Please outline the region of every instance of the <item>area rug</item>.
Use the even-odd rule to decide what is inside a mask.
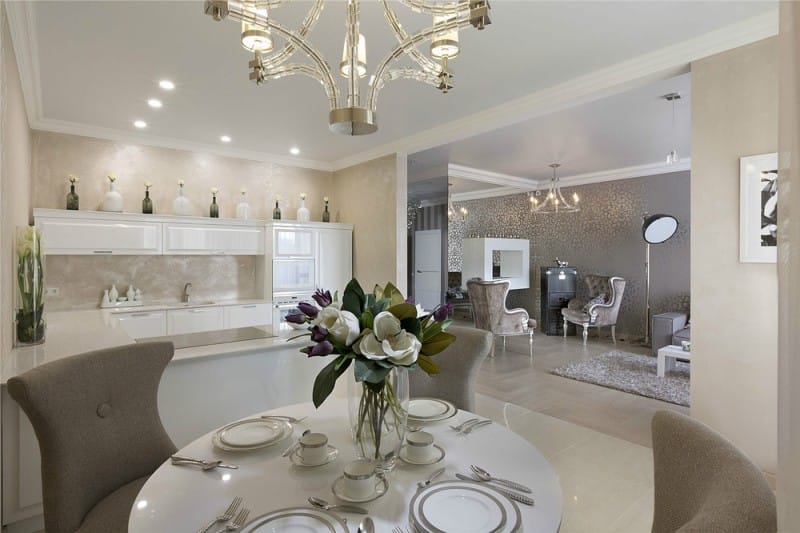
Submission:
[[[667,372],[665,378],[660,378],[656,375],[658,358],[615,350],[584,361],[577,362],[552,370],[550,373],[560,376],[664,401],[683,406],[690,406],[690,364],[678,361],[673,371]]]

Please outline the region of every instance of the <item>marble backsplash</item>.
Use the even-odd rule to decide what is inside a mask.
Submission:
[[[226,300],[257,298],[255,275],[256,258],[251,256],[51,256],[46,258],[45,273],[46,288],[59,288],[60,295],[47,297],[46,303],[48,311],[98,308],[104,290],[115,284],[120,294],[124,296],[129,284],[141,289],[145,305],[178,303],[182,300],[184,284],[192,282],[192,297],[197,300],[221,301]]]

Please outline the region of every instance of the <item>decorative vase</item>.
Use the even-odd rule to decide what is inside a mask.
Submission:
[[[242,190],[240,201],[236,207],[236,218],[246,220],[250,218],[250,211],[251,209],[249,204],[247,201],[246,192]]]
[[[109,212],[123,212],[123,197],[116,189],[115,182],[111,181],[109,191],[105,192],[103,203],[102,210]]]
[[[32,226],[17,227],[16,240],[16,251],[17,267],[16,272],[18,289],[17,294],[17,307],[15,325],[15,345],[19,346],[43,343],[45,339],[44,298],[44,275],[40,237],[38,230]]]
[[[173,204],[173,214],[186,216],[191,215],[192,209],[191,203],[184,195],[184,191],[182,186],[180,186],[178,196],[174,199]]]
[[[301,201],[300,207],[297,210],[296,220],[301,221],[306,221],[306,222],[310,220],[310,213],[309,209],[305,206],[305,200],[304,197]]]
[[[75,191],[75,185],[71,183],[70,187],[70,191],[66,197],[66,210],[79,210],[79,195]]]
[[[113,303],[117,302],[119,295],[119,293],[115,285],[116,284],[112,284],[111,291],[110,289],[109,296],[110,302]]]
[[[279,206],[279,202],[277,199],[275,203],[275,209],[274,207],[272,218],[275,220],[280,220],[281,218],[281,210]]]
[[[217,203],[216,202],[216,196],[212,194],[212,202],[210,205],[209,213],[209,217],[214,218],[219,218],[219,207]]]
[[[322,222],[330,222],[330,215],[328,207],[328,202],[327,200],[325,201],[324,210],[322,216]]]
[[[153,203],[149,195],[149,190],[145,190],[145,196],[142,202],[142,214],[153,214]]]
[[[355,382],[355,364],[348,381],[348,405],[352,440],[357,457],[379,462],[390,452],[398,453],[405,437],[409,390],[408,368],[395,367],[379,385],[365,382]]]

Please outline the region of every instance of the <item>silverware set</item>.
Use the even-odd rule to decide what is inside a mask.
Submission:
[[[238,469],[237,465],[222,462],[221,460],[212,460],[198,459],[174,455],[171,458],[171,464],[179,466],[198,466],[204,471],[212,470],[216,468]]]
[[[205,533],[211,529],[216,524],[220,522],[227,523],[216,533],[221,533],[238,530],[245,524],[250,512],[249,509],[243,508],[239,511],[243,498],[236,496],[226,510],[211,521],[202,528],[197,531],[197,533]]]
[[[277,420],[286,421],[293,424],[301,422],[308,418],[307,416],[299,418],[289,416],[275,415],[263,415],[259,418],[267,420]]]
[[[493,483],[493,489],[511,499],[518,502],[531,506],[535,505],[535,501],[529,497],[519,493],[520,492],[531,494],[531,489],[523,485],[507,479],[493,477],[485,470],[475,465],[471,465],[472,475],[466,475],[459,473],[455,474],[458,479],[468,481],[487,483]],[[498,487],[495,485],[502,485],[514,490],[514,491]]]
[[[456,426],[451,426],[449,427],[458,433],[466,435],[478,428],[491,424],[492,422],[491,420],[487,419],[482,420],[477,418],[472,418]]]

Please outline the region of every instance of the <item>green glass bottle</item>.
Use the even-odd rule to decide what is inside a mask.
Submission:
[[[275,205],[275,207],[273,211],[273,219],[276,220],[280,220],[281,218],[281,211],[279,206],[279,202],[280,201],[276,200]]]
[[[330,215],[328,205],[328,200],[325,200],[324,210],[322,216],[322,221],[325,222],[330,222]]]
[[[79,210],[79,197],[75,190],[75,185],[71,183],[70,187],[70,191],[66,197],[66,210]]]
[[[212,196],[212,202],[210,206],[210,215],[208,215],[212,218],[219,218],[219,207],[217,203],[216,202],[216,195]]]
[[[145,196],[142,202],[142,214],[153,214],[153,203],[149,195],[149,190],[145,190]]]

